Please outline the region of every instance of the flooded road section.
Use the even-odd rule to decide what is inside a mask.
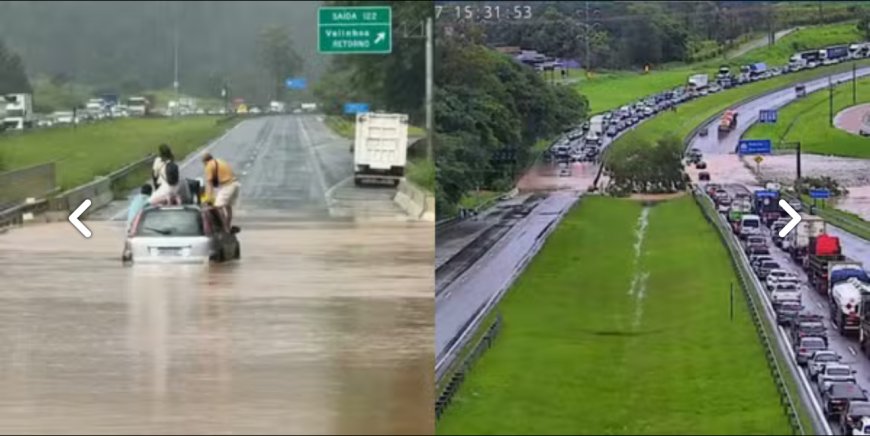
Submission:
[[[90,222],[94,237],[86,242],[65,222],[11,230],[0,238],[0,373],[4,394],[0,400],[0,433],[106,434],[115,433],[185,434],[190,433],[318,433],[432,433],[433,315],[432,224],[401,223],[367,224],[365,229],[342,223],[245,228],[240,235],[243,251],[242,261],[220,265],[120,265],[119,224],[110,222]]]
[[[434,350],[434,224],[409,222],[387,205],[391,200],[361,192],[342,218],[331,217],[333,187],[351,172],[346,143],[333,146],[343,154],[330,160],[330,151],[318,119],[282,118],[247,120],[211,146],[212,151],[235,166],[243,187],[235,223],[240,226],[241,261],[218,265],[121,265],[125,211],[112,211],[85,221],[94,236],[86,240],[67,222],[29,225],[0,234],[0,410],[0,434],[432,434],[434,427]],[[184,177],[197,177],[203,169],[194,155],[181,169]]]

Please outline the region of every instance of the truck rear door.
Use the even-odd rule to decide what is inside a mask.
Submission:
[[[407,117],[402,115],[365,113],[358,115],[357,120],[355,163],[359,165],[368,165],[371,169],[380,170],[389,170],[393,167],[404,167],[407,153],[407,132],[408,128]]]

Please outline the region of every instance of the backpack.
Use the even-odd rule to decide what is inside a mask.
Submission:
[[[180,178],[179,173],[179,169],[177,165],[174,161],[168,161],[165,166],[165,178],[167,183],[171,186],[176,186],[178,183]]]

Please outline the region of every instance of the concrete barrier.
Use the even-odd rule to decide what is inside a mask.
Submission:
[[[112,178],[101,176],[95,179],[91,182],[64,192],[54,197],[49,200],[49,207],[50,211],[64,214],[64,220],[67,215],[76,209],[84,200],[89,199],[92,201],[92,206],[83,214],[83,218],[87,216],[89,212],[95,211],[113,201],[112,182]]]
[[[413,218],[418,220],[435,222],[435,196],[407,180],[403,179],[398,186],[398,191],[393,200],[395,202]]]

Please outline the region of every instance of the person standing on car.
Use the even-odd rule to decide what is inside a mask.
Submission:
[[[226,227],[230,228],[232,221],[232,209],[235,205],[238,199],[240,185],[235,177],[231,167],[225,161],[215,158],[209,153],[205,153],[202,158],[205,168],[205,196],[209,201],[213,201],[214,206],[220,210],[224,217]]]
[[[155,161],[154,169],[152,177],[157,187],[151,199],[151,204],[185,204],[190,202],[190,196],[189,185],[186,180],[182,181],[180,175],[180,170],[168,145],[162,144],[159,149],[160,155]]]
[[[155,159],[152,166],[152,183],[155,190],[159,189],[161,185],[165,184],[165,170],[166,164],[170,161],[174,161],[174,156],[169,146],[165,143],[158,146],[158,155]]]

